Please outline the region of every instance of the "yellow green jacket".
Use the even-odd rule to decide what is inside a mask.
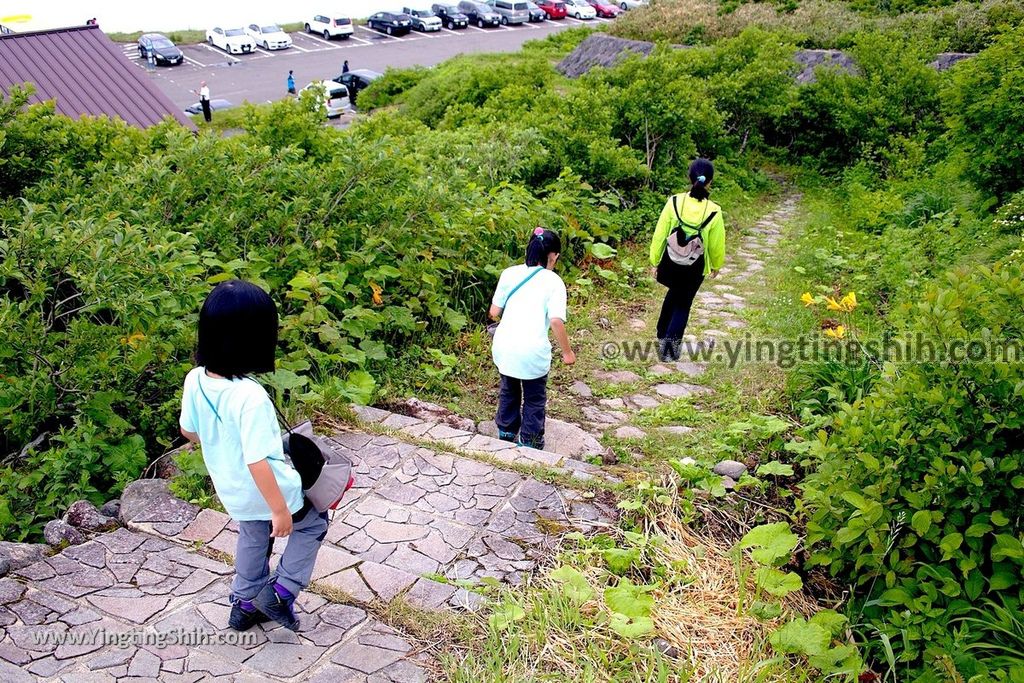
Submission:
[[[725,235],[724,220],[720,206],[711,200],[698,200],[691,197],[688,191],[675,196],[680,217],[687,225],[683,231],[688,235],[694,235],[698,226],[713,212],[717,212],[716,216],[703,231],[703,241],[705,249],[704,275],[708,275],[713,270],[718,270],[723,266],[725,258]],[[672,203],[672,197],[668,198],[659,218],[650,247],[650,261],[652,266],[658,266],[664,254],[668,237],[678,224]]]

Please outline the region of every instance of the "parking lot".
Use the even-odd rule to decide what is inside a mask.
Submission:
[[[206,44],[179,45],[186,59],[181,65],[172,67],[153,67],[139,57],[136,43],[126,43],[121,46],[126,58],[148,72],[173,102],[183,108],[198,101],[195,93],[203,80],[207,81],[213,99],[225,99],[236,105],[246,101],[257,103],[280,99],[286,95],[286,76],[292,69],[299,89],[312,80],[330,79],[340,74],[343,62],[347,59],[351,69],[363,68],[383,72],[387,67],[432,66],[459,54],[516,51],[525,42],[568,28],[605,23],[608,19],[578,20],[568,17],[560,20],[481,29],[474,26],[454,31],[446,29],[430,33],[415,32],[401,37],[387,36],[359,25],[350,39],[326,41],[322,37],[303,33],[290,33],[294,46],[283,50],[267,51],[259,47],[252,54],[232,55]]]

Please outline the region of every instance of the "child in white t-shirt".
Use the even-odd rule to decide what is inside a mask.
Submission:
[[[256,285],[238,279],[218,284],[206,299],[200,313],[196,366],[185,378],[179,429],[188,440],[201,443],[203,458],[219,498],[228,514],[238,522],[239,530],[231,595],[230,628],[241,631],[271,619],[294,631],[300,624],[292,608],[296,595],[308,585],[319,549],[327,529],[327,513],[319,513],[304,497],[299,473],[284,459],[282,439],[273,404],[263,387],[246,375],[274,370],[278,323],[276,307],[269,295]],[[289,542],[275,572],[271,574],[269,564],[274,538],[289,536]]]
[[[552,330],[562,352],[562,361],[571,366],[576,360],[570,345],[565,327],[567,294],[564,282],[552,271],[560,255],[561,244],[557,233],[537,227],[527,245],[525,264],[509,267],[502,272],[490,308],[490,316],[496,320],[500,319],[492,344],[492,357],[501,377],[500,393],[496,421],[501,439],[540,449],[544,447],[546,386],[552,355],[548,332]]]

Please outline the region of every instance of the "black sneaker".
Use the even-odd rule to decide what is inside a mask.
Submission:
[[[299,630],[299,619],[295,614],[293,608],[295,597],[275,582],[265,586],[252,601],[256,608],[265,615],[285,628],[295,632]]]
[[[502,430],[499,430],[498,434],[498,438],[503,441],[511,442],[515,442],[517,436],[515,432],[510,432]]]
[[[241,602],[234,602],[231,609],[228,624],[231,629],[238,631],[245,631],[257,624],[266,622],[270,619],[258,610],[250,601],[245,601],[246,605]]]

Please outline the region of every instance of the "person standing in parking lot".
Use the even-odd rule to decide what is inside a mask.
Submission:
[[[212,116],[210,100],[210,91],[206,81],[201,81],[201,86],[198,93],[194,90],[191,92],[198,94],[205,121],[209,123],[212,121]]]
[[[348,60],[344,60],[343,66],[342,69],[342,73],[348,73],[350,69],[349,68]]]
[[[292,95],[296,94],[296,86],[292,70],[289,70],[287,78],[287,92]]]

